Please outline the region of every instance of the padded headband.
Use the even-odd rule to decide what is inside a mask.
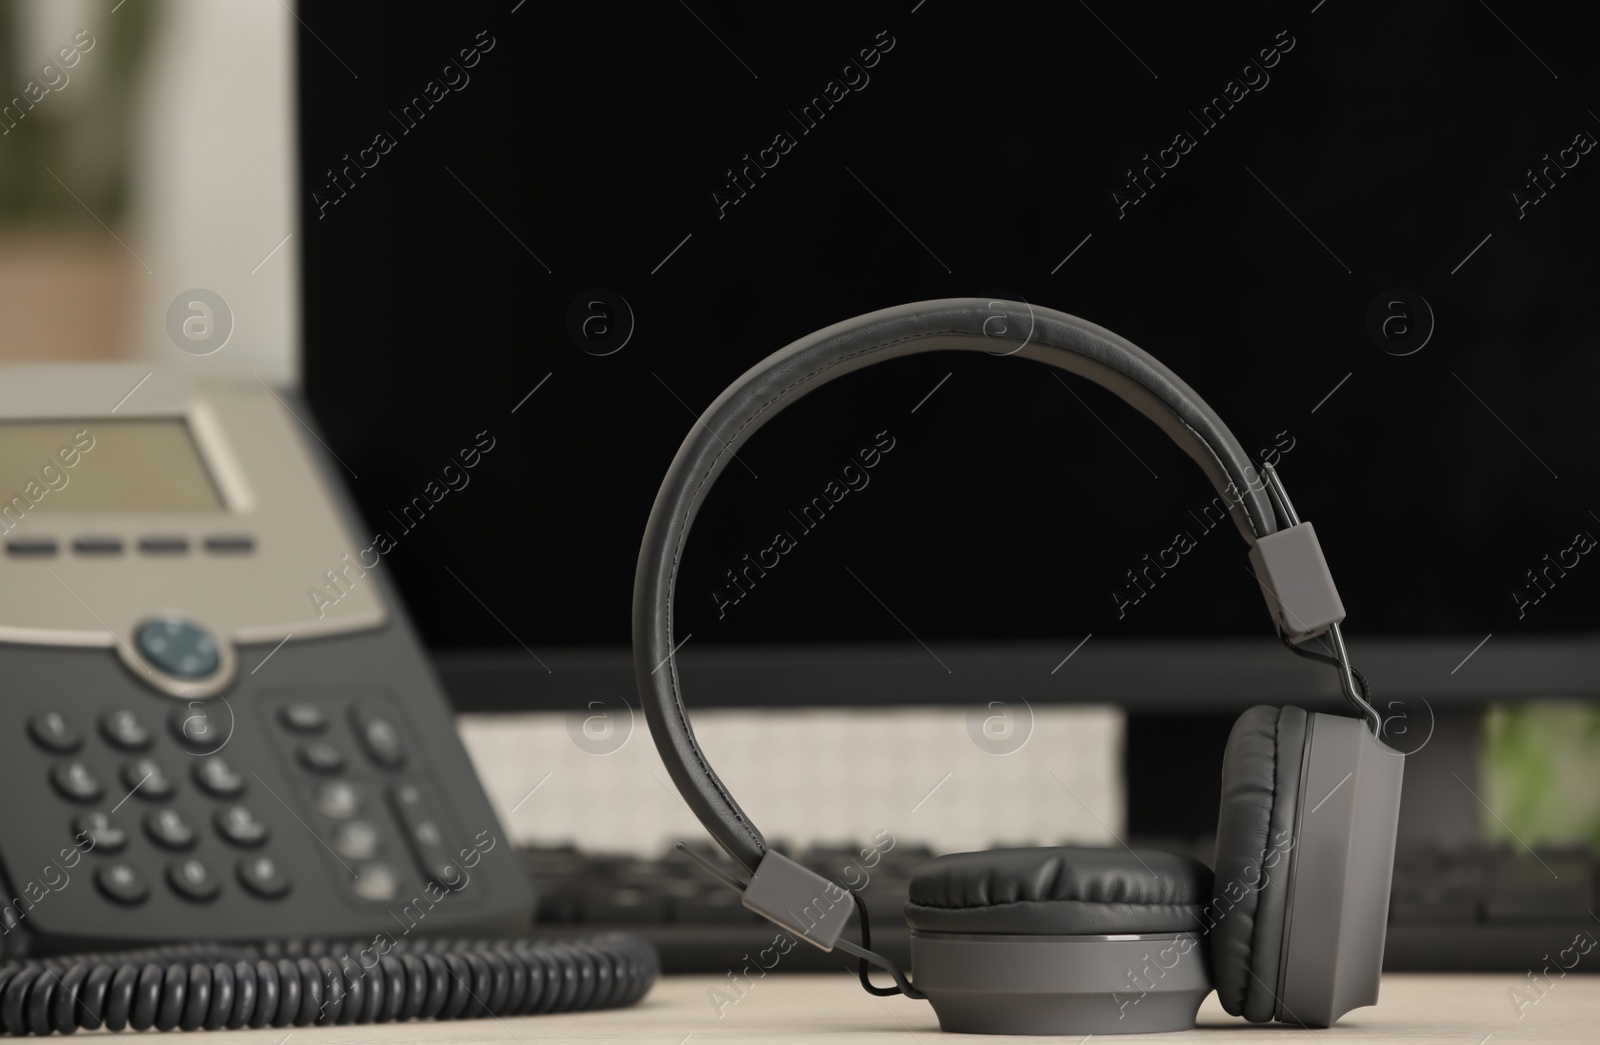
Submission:
[[[956,297],[910,304],[862,315],[801,338],[750,368],[707,408],[680,447],[657,495],[643,539],[634,588],[633,645],[637,685],[654,741],[673,781],[699,819],[727,853],[753,873],[766,851],[763,837],[718,779],[698,745],[679,691],[673,636],[673,597],[685,541],[702,502],[735,453],[761,426],[808,392],[857,369],[904,356],[944,350],[976,351],[1032,359],[1084,377],[1109,390],[1155,422],[1200,465],[1229,506],[1241,533],[1251,545],[1280,529],[1260,475],[1226,426],[1192,389],[1156,359],[1110,331],[1067,314],[1018,302]]]

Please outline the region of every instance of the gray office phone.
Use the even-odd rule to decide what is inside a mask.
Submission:
[[[11,720],[0,732],[0,857],[7,889],[0,901],[0,930],[6,956],[181,941],[432,935],[524,929],[532,908],[531,886],[454,730],[450,709],[376,557],[352,534],[353,513],[328,456],[291,402],[249,375],[231,380],[118,366],[13,368],[0,372],[0,712]],[[307,596],[312,589],[341,592],[332,606]]]

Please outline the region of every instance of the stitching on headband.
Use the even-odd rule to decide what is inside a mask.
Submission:
[[[1205,448],[1224,476],[1229,475],[1227,466],[1207,439],[1192,426],[1180,418],[1180,423],[1193,434],[1200,444]],[[1256,522],[1245,503],[1243,494],[1241,494],[1236,504],[1250,528],[1253,536],[1259,541],[1261,534]],[[1245,477],[1247,490],[1249,490],[1249,478],[1248,473]]]

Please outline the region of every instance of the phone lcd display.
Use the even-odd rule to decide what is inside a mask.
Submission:
[[[182,418],[112,420],[96,419],[0,422],[0,509],[54,511],[216,511],[224,506],[188,426]]]

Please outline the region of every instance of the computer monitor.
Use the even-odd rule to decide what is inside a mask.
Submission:
[[[798,336],[859,313],[918,299],[990,295],[1070,312],[1122,334],[1170,366],[1216,409],[1259,463],[1272,463],[1321,538],[1345,603],[1350,650],[1384,697],[1449,705],[1600,691],[1600,566],[1588,562],[1600,530],[1591,400],[1600,373],[1591,290],[1600,119],[1559,73],[1584,68],[1600,12],[1518,10],[1514,30],[1480,9],[1393,9],[1372,4],[1172,6],[1153,19],[1101,5],[878,3],[827,5],[501,3],[421,6],[306,0],[299,5],[299,109],[306,388],[323,438],[345,467],[384,568],[392,571],[461,708],[574,708],[594,690],[630,694],[630,605],[639,539],[663,472],[697,416],[731,380]],[[1282,651],[1234,528],[1215,522],[1214,491],[1160,431],[1100,389],[1012,358],[948,354],[888,363],[823,388],[751,438],[704,508],[684,557],[676,628],[693,704],[1111,701],[1139,709],[1227,710],[1262,701],[1337,707],[1334,674]]]

